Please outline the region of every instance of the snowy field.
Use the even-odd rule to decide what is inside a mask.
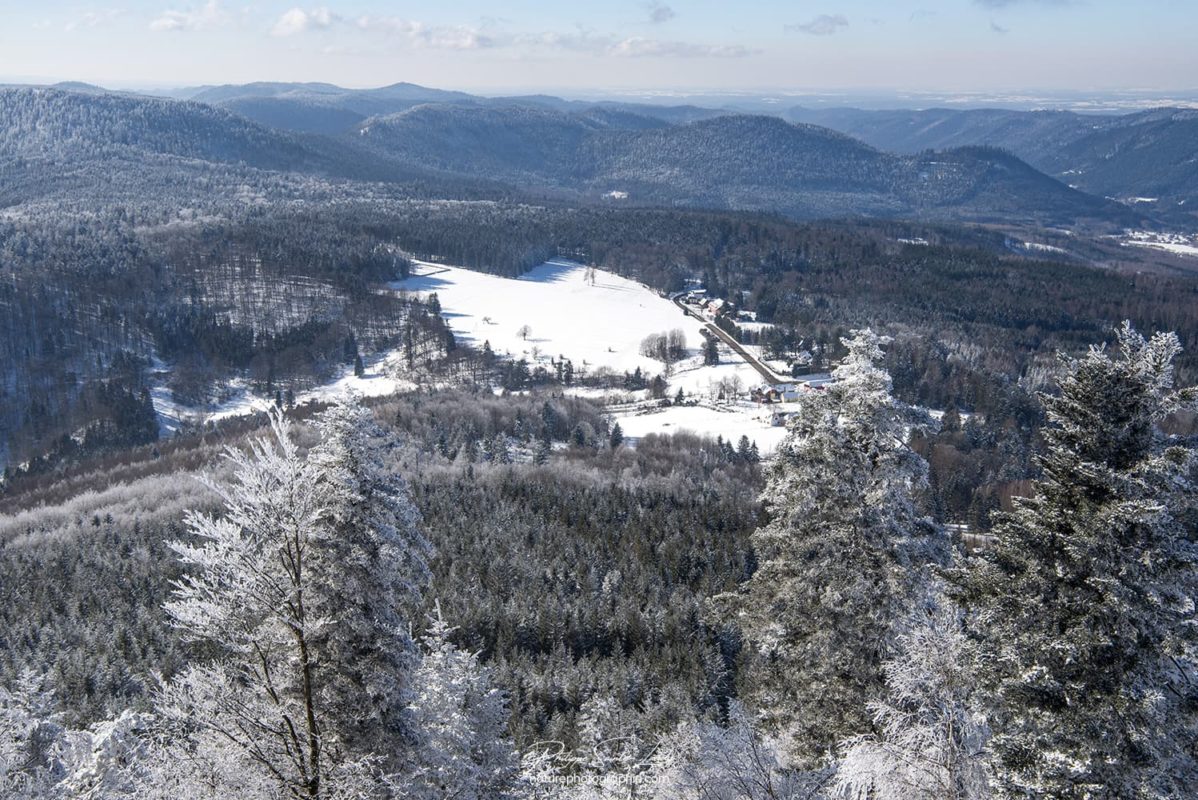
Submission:
[[[647,336],[680,328],[685,334],[690,352],[697,354],[701,343],[701,323],[683,314],[677,307],[642,284],[596,269],[594,284],[586,280],[587,268],[573,262],[555,259],[513,279],[437,264],[417,263],[414,276],[391,286],[400,290],[426,295],[437,293],[444,317],[458,339],[479,348],[487,340],[496,354],[534,361],[566,356],[572,360],[577,371],[584,367],[589,374],[604,366],[620,372],[640,369],[653,375],[661,371],[661,362],[639,355],[640,342]],[[525,339],[520,332],[525,325],[531,330]]]
[[[1189,236],[1181,234],[1166,234],[1138,231],[1129,233],[1123,245],[1128,246],[1146,247],[1169,252],[1179,255],[1193,257],[1198,257],[1198,236]]]
[[[667,370],[671,397],[680,387],[688,397],[714,401],[722,385],[745,391],[761,383],[760,375],[723,344],[720,348],[722,364],[705,367],[700,352],[703,325],[647,286],[602,270],[590,270],[574,262],[554,259],[515,280],[450,266],[418,262],[410,278],[390,285],[392,289],[426,296],[436,292],[445,319],[459,341],[480,348],[487,341],[497,355],[547,364],[552,359],[569,358],[580,376],[607,369],[619,373],[640,368],[647,377],[665,372],[662,362],[640,355],[640,344],[646,336],[681,329],[687,339],[688,357]],[[745,403],[723,412],[704,407],[679,407],[641,416],[619,418],[629,437],[685,431],[737,440],[743,434],[756,441],[763,455],[773,451],[785,430],[769,426],[770,411]],[[199,409],[175,404],[165,384],[167,366],[156,362],[161,379],[151,392],[163,435],[169,435],[189,423],[200,423],[249,414],[267,407],[269,400],[253,396],[242,381],[230,384],[225,401]],[[347,366],[339,380],[296,396],[296,403],[332,399],[351,391],[366,397],[386,395],[412,386],[399,378],[398,351],[368,360],[364,376],[355,377]],[[615,393],[578,387],[570,392],[602,401],[618,399]]]
[[[721,381],[738,383],[744,391],[762,382],[760,374],[721,344],[721,365],[704,367],[700,354],[702,324],[645,285],[596,268],[594,284],[586,279],[588,269],[572,261],[552,260],[515,279],[430,263],[417,263],[413,277],[392,285],[396,289],[426,295],[436,292],[444,316],[457,338],[479,348],[487,340],[497,354],[543,361],[564,356],[589,375],[605,367],[620,373],[640,368],[647,375],[663,373],[663,363],[639,354],[641,340],[652,334],[681,329],[685,334],[690,355],[669,370],[670,396],[680,388],[690,397],[713,398]],[[736,439],[743,433],[756,440],[763,453],[772,450],[785,431],[769,427],[769,411],[759,412],[756,407],[738,407],[735,411],[719,412],[704,408],[684,407],[627,419],[627,435],[637,437],[653,432],[668,433],[679,430]],[[526,341],[519,333],[525,324],[531,329]]]
[[[721,436],[735,445],[743,435],[756,442],[762,456],[769,456],[776,450],[786,433],[786,429],[780,426],[774,427],[769,424],[773,407],[758,408],[749,404],[740,404],[733,409],[723,410],[701,406],[676,406],[649,413],[615,416],[626,437],[638,438],[654,433],[676,433],[685,431],[714,437]]]

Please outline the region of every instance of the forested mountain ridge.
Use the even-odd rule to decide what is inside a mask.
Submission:
[[[207,103],[225,108],[262,124],[287,130],[335,135],[349,132],[367,118],[398,113],[418,105],[437,103],[483,107],[527,106],[588,115],[626,114],[631,122],[650,120],[672,124],[723,115],[727,111],[689,106],[671,106],[607,100],[600,101],[568,100],[548,95],[528,95],[492,98],[426,87],[404,82],[373,89],[349,89],[322,83],[275,83],[261,82],[242,85],[205,86],[167,92],[170,97]]]
[[[253,83],[245,85],[230,85],[206,87],[181,92],[176,95],[194,101],[215,105],[260,123],[288,130],[334,135],[348,131],[357,123],[371,116],[396,112],[415,105],[431,102],[468,102],[474,99],[465,93],[437,90],[406,83],[365,90],[348,90],[327,84],[299,84]]]
[[[973,148],[911,157],[893,156],[821,127],[791,124],[773,117],[728,115],[676,125],[657,125],[631,130],[601,124],[593,116],[519,107],[479,108],[468,106],[424,105],[394,115],[368,120],[359,127],[363,140],[402,162],[427,164],[452,173],[477,175],[536,188],[538,184],[575,189],[592,194],[625,191],[631,202],[772,211],[798,218],[837,216],[920,216],[929,218],[1056,223],[1087,220],[1130,225],[1141,217],[1123,206],[1075,192],[1002,152]]]
[[[1080,114],[1066,111],[1019,111],[992,109],[965,110],[945,109],[874,111],[854,109],[813,109],[795,108],[784,113],[787,119],[823,125],[841,131],[881,149],[913,154],[926,150],[972,145],[987,145],[1006,149],[1041,170],[1091,194],[1123,200],[1151,199],[1150,208],[1160,213],[1186,217],[1198,197],[1198,114],[1196,110],[1164,108],[1123,115]]]
[[[0,95],[3,123],[0,127],[0,157],[9,160],[45,160],[53,163],[68,159],[77,160],[136,152],[277,170],[301,170],[317,168],[323,157],[297,137],[261,126],[206,104],[152,99],[113,94],[89,94],[51,89],[2,89]]]
[[[942,109],[871,111],[849,108],[812,109],[795,107],[778,111],[777,116],[792,122],[810,123],[846,133],[884,151],[913,156],[924,151],[983,145],[1005,149],[1042,171],[1087,193],[1128,202],[1151,197],[1157,202],[1142,206],[1172,219],[1185,220],[1194,202],[1195,135],[1193,110],[1167,108],[1123,114],[1087,114],[1068,111],[1020,111],[1004,109]],[[510,109],[522,106],[551,110],[601,122],[606,127],[635,129],[687,123],[743,113],[731,108],[707,108],[636,102],[568,100],[550,96],[484,97],[402,83],[377,89],[351,90],[326,84],[253,84],[181,90],[173,95],[214,104],[266,125],[294,131],[341,135],[361,126],[368,118],[396,114],[424,104],[446,104],[479,109]]]
[[[155,191],[184,191],[151,165],[187,174],[207,164],[220,171],[258,170],[282,192],[296,194],[298,181],[350,180],[396,185],[401,193],[422,192],[421,186],[438,187],[442,194],[497,195],[507,183],[515,193],[554,189],[595,199],[608,192],[627,192],[630,203],[772,211],[799,218],[838,216],[900,216],[1015,223],[1133,225],[1144,218],[1126,207],[1075,192],[1001,153],[974,148],[912,157],[888,155],[823,128],[793,125],[771,117],[725,116],[677,124],[611,107],[570,113],[534,106],[427,104],[363,122],[356,133],[333,137],[279,131],[201,103],[29,88],[4,90],[0,97],[0,168],[6,172],[9,204],[58,186],[78,191],[101,181],[105,170],[121,170],[123,179],[153,183]],[[69,172],[55,166],[66,157],[73,161]]]
[[[41,198],[68,203],[86,198],[93,207],[118,201],[128,204],[150,199],[149,207],[160,206],[160,200],[191,207],[228,200],[246,192],[271,202],[336,194],[361,196],[380,190],[407,196],[433,196],[495,196],[502,191],[482,180],[437,175],[419,164],[405,164],[363,149],[356,140],[295,133],[258,124],[236,114],[202,103],[111,93],[84,93],[51,88],[0,88],[0,198],[10,206]]]

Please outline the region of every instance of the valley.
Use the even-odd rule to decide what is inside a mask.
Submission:
[[[77,82],[0,88],[0,797],[32,800],[967,800],[1183,797],[1198,775],[1198,647],[1192,603],[1198,592],[1198,175],[1194,109],[1024,110],[1027,95],[992,108],[850,108],[835,92],[802,109],[786,94],[610,95],[459,91],[407,83],[350,89],[322,80],[222,83],[216,70],[202,85],[123,92]],[[213,2],[138,20],[182,50],[232,31],[287,59],[353,35],[371,45],[343,62],[407,53],[448,70],[533,64],[562,47],[581,63],[683,64],[700,71],[717,57],[730,81],[757,53],[635,36],[503,34],[509,20],[472,27],[295,6],[273,19]],[[827,15],[778,27],[813,54],[864,34],[857,17]],[[1074,4],[974,3],[985,15],[1071,13]],[[117,10],[63,28],[76,42],[135,18]],[[697,10],[652,3],[642,28],[665,31]],[[991,18],[988,37],[1017,38]]]

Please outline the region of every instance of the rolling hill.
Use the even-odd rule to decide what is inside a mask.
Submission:
[[[5,177],[2,199],[11,204],[33,196],[70,196],[93,193],[150,199],[164,192],[210,196],[259,185],[260,192],[304,193],[305,181],[339,181],[344,192],[371,191],[367,186],[400,185],[441,196],[471,197],[551,191],[563,196],[643,205],[767,211],[795,218],[880,216],[1048,225],[1135,225],[1144,218],[1136,210],[1072,190],[1003,151],[973,147],[910,155],[888,153],[821,126],[789,123],[771,116],[721,115],[677,124],[624,104],[587,105],[572,111],[509,102],[423,103],[396,113],[369,117],[339,137],[297,132],[255,122],[222,106],[233,101],[280,101],[280,87],[268,85],[235,90],[223,87],[196,93],[223,104],[43,88],[0,89],[0,173]],[[408,102],[434,91],[403,84],[354,95]],[[325,96],[343,97],[337,88],[315,85],[292,90],[315,103]],[[682,120],[703,116],[691,110],[675,111]]]
[[[574,190],[594,196],[616,194],[635,203],[776,211],[799,219],[827,216],[913,216],[1054,224],[1086,219],[1125,224],[1138,215],[1116,204],[1074,191],[1005,153],[983,147],[912,156],[889,154],[822,127],[793,124],[767,116],[727,115],[681,125],[652,124],[632,125],[627,111],[614,126],[592,114],[565,113],[544,108],[426,105],[367,121],[358,130],[363,140],[381,153],[404,162],[534,188],[549,187]]]
[[[1182,215],[1198,205],[1198,110],[1161,109],[1124,115],[1088,115],[1059,111],[961,110],[942,109],[877,111],[850,109],[795,109],[786,112],[787,119],[830,127],[876,147],[900,153],[914,154],[928,149],[975,145],[1004,148],[1041,170],[1088,193],[1146,205],[1159,215]]]

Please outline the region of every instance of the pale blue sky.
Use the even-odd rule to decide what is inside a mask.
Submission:
[[[697,0],[608,0],[589,4],[532,0],[433,2],[366,0],[299,4],[269,0],[111,0],[35,3],[0,0],[0,81],[82,80],[112,86],[171,86],[263,80],[325,81],[364,88],[405,80],[440,87],[482,91],[722,90],[726,91],[886,89],[941,91],[1198,89],[1198,0],[816,0],[728,2]]]

